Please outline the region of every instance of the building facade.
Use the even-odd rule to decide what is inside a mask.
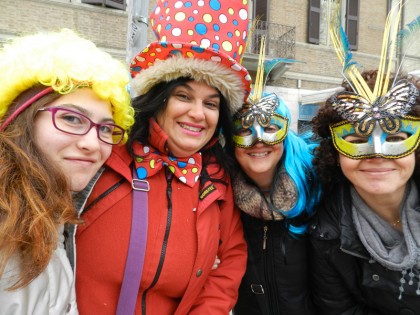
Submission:
[[[114,56],[124,60],[126,52],[127,30],[127,15],[126,11],[95,5],[85,4],[80,0],[18,0],[12,1],[0,0],[0,44],[5,42],[9,38],[45,30],[58,30],[62,28],[68,28],[76,31],[91,40]]]
[[[284,60],[270,75],[267,88],[286,98],[295,120],[293,128],[297,129],[297,120],[308,120],[316,109],[314,105],[312,110],[302,107],[308,104],[312,105],[321,102],[339,86],[342,80],[340,73],[340,66],[328,36],[326,13],[331,5],[337,5],[335,0],[248,0],[251,19],[258,19],[259,23],[247,48],[243,63],[254,76],[257,64],[258,42],[261,35],[267,35],[267,58],[283,58]],[[99,46],[121,60],[125,60],[127,53],[127,40],[133,35],[132,25],[137,29],[136,35],[145,43],[155,40],[151,30],[145,24],[156,0],[106,0],[18,0],[12,1],[0,0],[0,44],[9,38],[42,30],[56,30],[64,27],[73,29],[93,41]],[[342,21],[348,35],[354,58],[365,69],[373,69],[378,67],[383,31],[388,10],[396,0],[341,0]],[[420,41],[417,40],[406,52],[402,69],[407,72],[420,70]],[[403,10],[402,25],[406,24],[420,14],[420,0],[408,0]],[[141,1],[142,13],[136,18],[143,21],[140,29],[133,23],[128,21],[132,14],[132,5],[126,1]],[[395,60],[395,66],[399,65],[402,55],[397,53]],[[123,9],[128,3],[128,9]]]

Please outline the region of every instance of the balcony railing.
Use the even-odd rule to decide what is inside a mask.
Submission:
[[[295,59],[296,27],[292,26],[270,23],[263,21],[257,21],[253,33],[250,35],[249,42],[246,49],[246,53],[255,54],[259,54],[261,41],[261,38],[264,34],[266,38],[266,58],[280,58]],[[254,21],[250,21],[250,29],[253,22]]]

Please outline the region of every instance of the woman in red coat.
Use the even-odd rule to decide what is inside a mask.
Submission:
[[[86,205],[82,217],[85,224],[78,227],[76,238],[77,252],[76,289],[80,313],[85,314],[227,314],[236,302],[238,288],[246,266],[246,246],[239,214],[234,207],[229,175],[231,157],[223,152],[232,150],[231,113],[241,106],[249,89],[249,74],[238,62],[243,48],[247,23],[246,7],[239,1],[223,2],[216,9],[215,1],[191,8],[191,2],[173,1],[159,1],[151,17],[151,25],[164,42],[152,43],[134,58],[131,69],[134,77],[132,87],[138,96],[132,101],[136,112],[136,121],[126,147],[121,147],[114,150]],[[126,285],[133,278],[130,273],[131,246],[137,223],[132,224],[132,215],[139,209],[147,210],[147,240],[144,244],[144,263],[139,283],[125,291]],[[133,207],[133,175],[148,184],[147,201]],[[206,31],[219,34],[202,39],[215,41],[208,50],[195,44]],[[131,309],[125,297],[126,292],[134,293],[134,303]],[[214,23],[212,29],[203,27],[205,20]],[[227,46],[226,41],[233,42],[232,33],[238,46]],[[211,270],[217,256],[220,262],[217,269]],[[224,11],[227,20],[223,22],[220,16]],[[134,260],[134,266],[141,266],[141,261]],[[224,149],[218,140],[223,135]]]

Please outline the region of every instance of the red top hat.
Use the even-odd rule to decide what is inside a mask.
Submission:
[[[251,79],[249,73],[240,63],[241,58],[244,53],[247,35],[248,21],[247,0],[181,0],[158,0],[156,5],[150,17],[150,23],[159,41],[150,44],[133,59],[131,66],[132,78],[141,73],[134,81],[142,80],[133,85],[135,91],[140,95],[145,93],[157,83],[163,80],[169,81],[182,76],[191,76],[194,80],[198,78],[219,89],[221,93],[231,101],[231,106],[236,109],[238,100],[232,98],[232,92],[231,79],[226,77],[226,73],[233,74],[241,80],[239,93],[246,98],[249,94]],[[217,77],[219,73],[201,61],[210,61],[223,67],[222,77]],[[153,69],[153,74],[147,75],[146,72]],[[178,60],[175,62],[168,61],[172,59]],[[179,63],[180,58],[185,59]],[[207,77],[204,72],[209,72]],[[188,60],[192,62],[190,66]]]

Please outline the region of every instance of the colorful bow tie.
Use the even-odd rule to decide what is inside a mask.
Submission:
[[[138,142],[133,145],[133,149],[136,156],[135,163],[137,174],[139,179],[145,179],[154,175],[165,165],[179,180],[188,186],[193,187],[198,180],[201,172],[202,164],[201,166],[202,161],[201,154],[197,153],[187,158],[178,158],[162,154],[157,150],[151,146],[145,146]]]

